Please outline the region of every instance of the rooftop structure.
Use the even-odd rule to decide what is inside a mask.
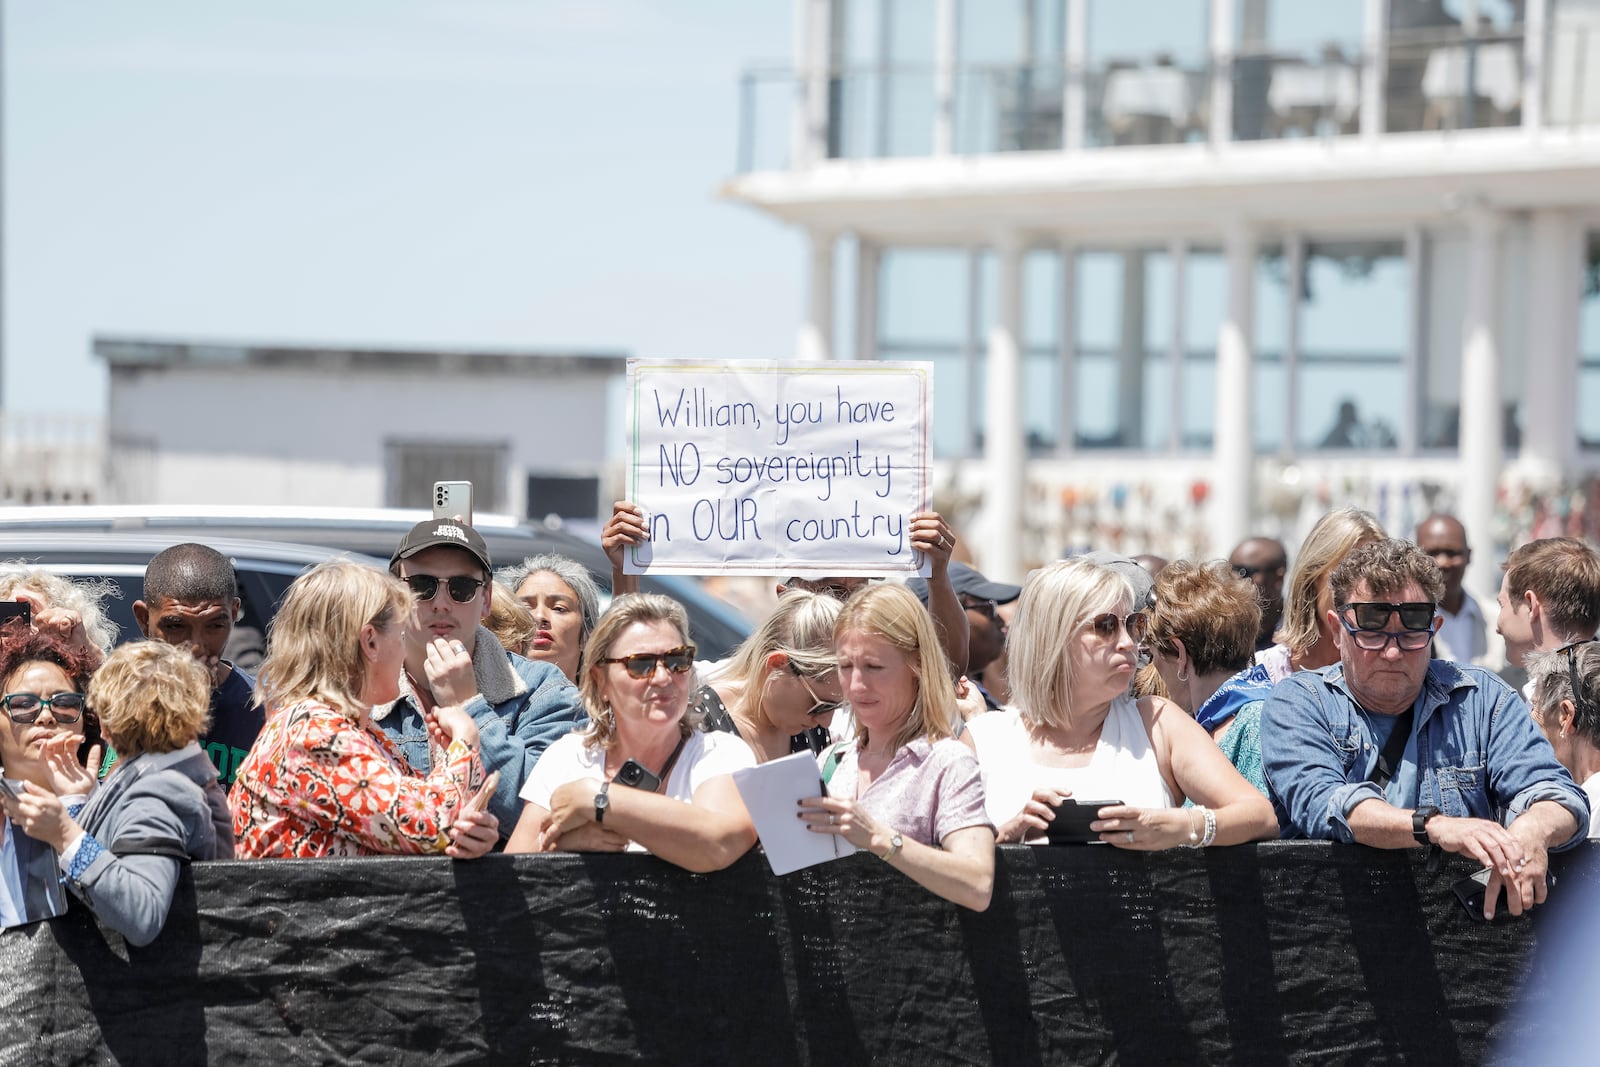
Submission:
[[[935,362],[936,453],[944,482],[982,503],[975,537],[986,573],[1014,580],[1029,562],[1088,545],[1219,557],[1250,532],[1296,537],[1314,513],[1346,501],[1374,508],[1397,535],[1436,506],[1455,509],[1482,548],[1594,522],[1593,477],[1600,468],[1600,0],[823,0],[796,0],[793,67],[752,69],[743,80],[739,170],[722,192],[806,232],[810,294],[798,344],[801,358],[924,359]],[[1498,586],[1494,551],[1479,551],[1468,583],[1483,592]]]

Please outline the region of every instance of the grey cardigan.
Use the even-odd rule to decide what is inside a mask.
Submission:
[[[218,783],[214,766],[196,742],[172,752],[140,755],[118,764],[80,812],[77,820],[94,842],[83,841],[66,882],[100,919],[138,947],[155,940],[165,922],[183,861],[233,858],[234,845],[226,799]],[[99,853],[91,858],[85,849]]]

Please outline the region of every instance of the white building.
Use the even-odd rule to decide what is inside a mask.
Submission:
[[[378,350],[215,344],[102,337],[93,346],[109,367],[107,503],[371,506],[425,506],[435,479],[465,479],[474,482],[474,508],[541,518],[552,511],[567,517],[598,517],[607,474],[608,412],[614,410],[627,358],[621,354]]]
[[[986,573],[1014,580],[1027,562],[1081,545],[1218,557],[1249,532],[1278,533],[1293,541],[1329,505],[1370,506],[1399,535],[1436,505],[1454,509],[1479,547],[1469,585],[1495,589],[1495,546],[1568,530],[1597,536],[1600,457],[1600,0],[795,0],[794,69],[746,74],[739,173],[722,191],[808,235],[810,295],[798,346],[804,358],[927,359],[936,362],[936,451],[945,485],[982,504],[972,538]]]

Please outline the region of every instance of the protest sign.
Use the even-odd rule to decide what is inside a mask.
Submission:
[[[789,576],[861,576],[929,574],[930,563],[909,544],[910,515],[931,509],[930,465],[932,368],[930,363],[880,362],[659,361],[634,359],[628,365],[630,448],[629,498],[646,510],[650,540],[625,554],[625,573],[746,574]]]

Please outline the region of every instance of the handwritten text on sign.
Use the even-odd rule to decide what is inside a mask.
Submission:
[[[625,572],[835,576],[927,573],[928,563],[908,544],[909,517],[930,507],[931,364],[905,362],[821,363],[629,361],[630,495],[647,513],[651,540],[627,553]]]

